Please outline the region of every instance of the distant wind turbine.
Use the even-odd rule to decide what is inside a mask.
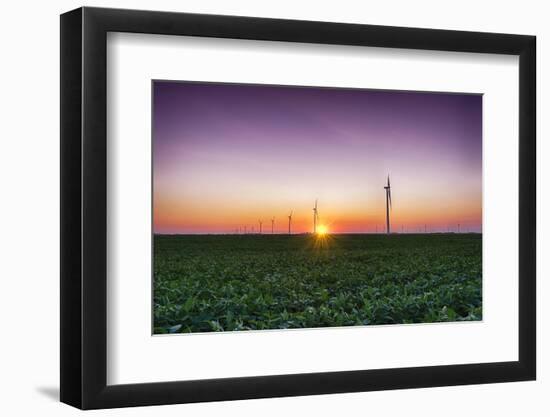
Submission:
[[[388,235],[391,231],[390,226],[390,219],[391,199],[391,189],[389,176],[388,174],[387,180],[387,184],[384,188],[386,192],[386,229]]]
[[[316,234],[318,218],[317,199],[315,201],[315,205],[313,209],[313,233]]]
[[[274,226],[275,218],[274,216],[271,220],[271,234],[274,234]]]
[[[291,232],[291,227],[292,217],[293,211],[291,211],[288,217],[288,233],[290,236]]]
[[[258,220],[259,224],[259,234],[262,234],[262,220],[260,220],[262,219]]]

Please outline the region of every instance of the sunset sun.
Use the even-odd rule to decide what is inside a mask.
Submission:
[[[327,226],[323,225],[319,225],[317,228],[317,234],[321,236],[324,235],[328,234],[328,230]]]

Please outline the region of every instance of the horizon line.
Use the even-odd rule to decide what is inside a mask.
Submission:
[[[229,232],[225,233],[221,232],[217,233],[161,233],[153,232],[153,235],[160,236],[295,236],[316,235],[312,232],[288,233],[269,233],[271,232],[263,233],[234,233]],[[458,235],[467,234],[483,234],[483,232],[475,231],[467,231],[463,232],[451,231],[440,231],[426,232],[419,231],[415,232],[390,232],[389,235],[419,235],[442,234],[454,234]],[[382,231],[380,232],[341,232],[327,233],[327,235],[388,235],[388,233]]]

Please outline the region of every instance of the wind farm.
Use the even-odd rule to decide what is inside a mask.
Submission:
[[[310,232],[306,231],[299,231],[297,232],[292,230],[292,217],[295,210],[291,210],[288,215],[288,228],[284,231],[275,229],[275,215],[271,219],[271,235],[284,233],[288,235],[297,234],[311,234],[314,236],[323,236],[330,233],[335,234],[378,234],[379,232],[383,234],[405,234],[418,233],[422,234],[435,233],[461,233],[460,223],[449,225],[445,224],[431,225],[428,230],[428,223],[412,224],[408,223],[406,229],[403,223],[400,224],[400,228],[396,228],[392,231],[391,225],[392,209],[392,190],[390,179],[390,175],[388,174],[383,188],[385,197],[384,224],[379,227],[376,225],[374,231],[367,227],[359,230],[361,231],[339,233],[332,230],[329,226],[328,222],[324,223],[321,222],[318,208],[319,200],[315,199],[312,211],[313,212]],[[257,232],[254,232],[254,226],[240,225],[224,233],[218,234],[263,234],[262,229],[263,221],[258,219],[259,228]],[[468,229],[462,229],[462,233],[469,233]]]
[[[153,91],[153,314],[154,334],[275,330],[335,327],[478,321],[483,318],[482,287],[482,161],[481,96],[471,95],[350,89],[334,89],[234,84],[155,81]]]

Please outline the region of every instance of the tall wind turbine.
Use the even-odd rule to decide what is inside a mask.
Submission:
[[[260,220],[262,219],[258,220],[259,224],[259,234],[262,234],[262,220]]]
[[[291,232],[291,224],[293,211],[291,211],[288,217],[288,233],[290,236]]]
[[[391,199],[391,189],[389,176],[388,174],[387,180],[387,184],[384,188],[386,192],[386,229],[388,235],[391,231],[390,226],[390,219]]]
[[[274,226],[275,218],[274,216],[271,220],[271,234],[274,234]]]
[[[313,233],[316,234],[316,233],[318,218],[317,200],[316,198],[315,203],[313,210]]]

